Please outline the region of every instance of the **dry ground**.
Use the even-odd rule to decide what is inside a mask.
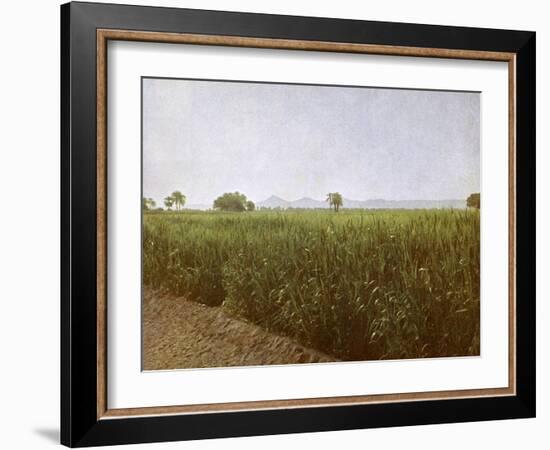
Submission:
[[[230,316],[220,307],[209,307],[145,287],[143,302],[143,370],[258,365],[307,363],[337,361],[334,357],[301,346],[290,339],[272,334],[257,326]]]

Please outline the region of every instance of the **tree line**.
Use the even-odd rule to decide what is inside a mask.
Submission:
[[[231,211],[236,212],[251,211],[255,211],[255,203],[247,199],[246,195],[238,192],[234,192],[232,193],[225,193],[214,200],[213,205],[213,209],[223,211]],[[179,191],[174,191],[172,194],[164,198],[163,202],[167,211],[172,211],[174,207],[176,211],[179,211],[186,205],[187,197]],[[142,209],[146,211],[158,211],[165,210],[161,207],[157,207],[155,200],[151,198],[144,198],[142,200]]]
[[[215,199],[213,203],[213,209],[221,211],[236,212],[255,211],[256,205],[243,194],[237,191],[230,193],[225,193]],[[179,211],[186,205],[187,197],[179,191],[175,191],[170,195],[165,197],[163,201],[167,211],[172,211],[172,207]],[[326,200],[331,208],[337,214],[344,205],[343,196],[338,192],[332,192],[327,194]],[[480,193],[473,193],[467,198],[466,203],[467,207],[472,208],[480,209]],[[163,208],[157,208],[154,199],[150,198],[142,198],[142,207],[144,211],[163,210]]]
[[[174,191],[172,194],[164,198],[163,202],[168,211],[171,211],[174,206],[178,212],[185,204],[187,199],[186,196],[179,191]],[[158,208],[154,199],[150,198],[142,198],[142,209],[146,211],[158,210],[162,210],[162,208]]]
[[[256,207],[255,203],[247,198],[248,197],[244,194],[237,191],[225,193],[215,199],[213,203],[213,209],[221,211],[236,212],[254,211]],[[177,212],[186,205],[187,197],[179,191],[174,191],[172,194],[164,198],[164,205],[167,211],[171,211],[174,206]],[[341,194],[337,192],[327,194],[326,200],[331,208],[337,213],[343,205],[343,198]],[[156,203],[153,198],[142,198],[142,207],[144,211],[163,210],[163,208],[157,208]]]

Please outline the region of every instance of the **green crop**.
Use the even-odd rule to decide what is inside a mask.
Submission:
[[[303,345],[315,348],[343,360],[363,360],[473,355],[479,355],[480,317],[480,220],[478,210],[344,210],[338,213],[320,210],[298,211],[261,211],[240,213],[201,212],[145,213],[143,228],[143,280],[146,285],[166,289],[177,295],[212,306],[220,305],[231,314],[257,324],[270,331],[291,337]]]

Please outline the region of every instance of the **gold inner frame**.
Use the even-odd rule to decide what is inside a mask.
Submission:
[[[269,409],[280,409],[429,400],[437,400],[480,397],[510,396],[516,394],[516,237],[515,233],[516,209],[515,135],[516,125],[516,53],[433,48],[331,42],[239,37],[233,36],[186,34],[106,29],[97,29],[97,232],[97,419],[108,419],[133,416],[206,413]],[[509,358],[508,387],[496,388],[440,391],[295,399],[255,401],[190,405],[156,406],[132,408],[109,409],[107,403],[107,294],[106,290],[107,268],[107,106],[107,44],[109,40],[152,42],[276,49],[372,54],[401,56],[500,61],[508,63],[509,85],[509,221],[508,225],[509,265]]]

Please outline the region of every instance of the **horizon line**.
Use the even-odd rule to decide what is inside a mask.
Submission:
[[[343,201],[362,202],[376,201],[395,202],[411,202],[418,201],[431,202],[454,201],[466,201],[466,198],[461,198],[457,197],[451,198],[452,197],[446,198],[437,199],[431,198],[415,198],[399,199],[375,198],[370,198],[361,200],[343,197]],[[277,198],[277,199],[285,202],[292,203],[302,200],[311,200],[324,203],[327,201],[311,197],[306,196],[297,198],[293,200],[288,200],[280,196],[274,194],[262,200],[254,202],[257,204],[263,203],[273,198]],[[204,205],[209,204],[214,202],[212,201],[210,202],[193,202],[187,203],[187,205]],[[252,199],[246,197],[250,200]]]

